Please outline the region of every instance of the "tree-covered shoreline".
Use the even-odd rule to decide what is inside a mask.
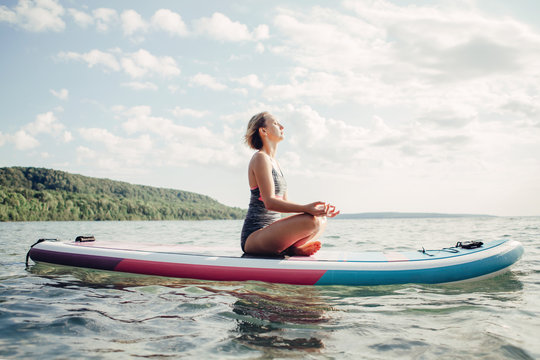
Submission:
[[[242,219],[246,211],[239,208],[228,207],[207,196],[184,191],[131,184],[124,182],[95,178],[49,169],[29,167],[9,167],[0,169],[0,221],[66,221],[99,220],[195,220],[218,219]]]

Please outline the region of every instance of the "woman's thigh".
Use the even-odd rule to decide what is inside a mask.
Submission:
[[[321,220],[309,214],[298,214],[277,221],[264,228],[253,233],[246,239],[245,249],[247,253],[280,253],[298,241],[308,237],[317,232],[320,228]]]

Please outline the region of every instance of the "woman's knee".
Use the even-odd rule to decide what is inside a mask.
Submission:
[[[306,220],[310,228],[314,233],[323,227],[326,221],[325,217],[314,216],[309,214],[305,214],[306,216]]]

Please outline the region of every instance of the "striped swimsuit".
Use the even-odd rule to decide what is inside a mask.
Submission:
[[[244,249],[246,241],[250,234],[273,223],[281,218],[281,213],[267,210],[262,199],[259,188],[256,187],[251,189],[251,196],[248,211],[243,226],[241,234],[241,243],[242,251],[246,251]],[[274,183],[276,197],[282,198],[286,191],[287,185],[284,177],[280,170],[276,170],[274,166],[272,168],[272,175]]]

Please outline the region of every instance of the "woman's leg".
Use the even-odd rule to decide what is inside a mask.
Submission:
[[[315,240],[321,234],[324,229],[326,220],[324,217],[317,217],[307,214],[298,214],[277,221],[268,226],[253,233],[246,239],[245,248],[246,253],[257,254],[279,254],[286,250],[292,254],[297,255],[311,255],[320,249],[321,243]]]
[[[308,256],[312,255],[318,251],[321,247],[321,243],[318,239],[325,229],[326,225],[326,217],[319,217],[319,228],[309,236],[305,238],[299,240],[285,250],[285,254],[290,255],[304,256]]]

